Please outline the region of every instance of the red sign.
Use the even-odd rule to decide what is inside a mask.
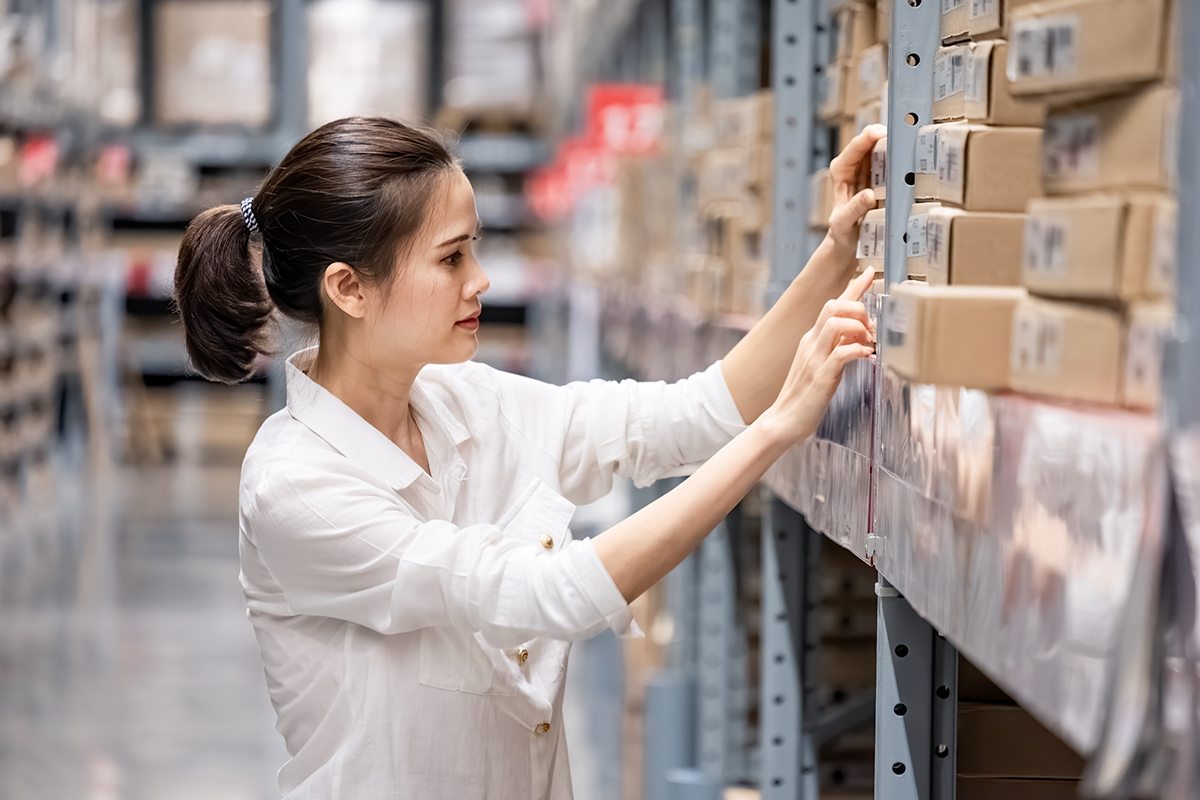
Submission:
[[[662,86],[651,84],[598,84],[590,88],[587,115],[587,138],[611,152],[621,155],[652,155],[658,152],[662,132],[665,98]]]
[[[58,143],[52,135],[44,134],[37,134],[29,137],[22,148],[18,168],[18,180],[23,187],[29,187],[53,176],[56,170],[59,156]]]

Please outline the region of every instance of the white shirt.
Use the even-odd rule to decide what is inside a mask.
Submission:
[[[269,691],[290,757],[278,777],[287,800],[571,798],[570,779],[560,711],[570,642],[610,628],[629,634],[632,614],[588,540],[571,540],[568,525],[575,507],[607,494],[616,473],[642,484],[690,472],[745,427],[717,365],[677,384],[596,381],[559,387],[504,373],[476,363],[424,368],[412,389],[411,400],[427,451],[432,478],[394,443],[302,372],[316,352],[311,348],[287,363],[287,407],[266,420],[244,458],[240,490],[241,581],[266,670]]]

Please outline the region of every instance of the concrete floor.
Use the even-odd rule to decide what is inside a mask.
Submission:
[[[240,456],[266,410],[265,396],[255,386],[232,389],[182,383],[177,389],[150,391],[141,410],[161,438],[165,461],[134,466],[94,466],[85,480],[80,447],[59,455],[41,482],[30,484],[30,503],[0,531],[0,798],[7,800],[265,800],[279,797],[274,774],[287,758],[274,718],[238,582],[236,503]],[[568,693],[568,729],[578,800],[618,797],[620,781],[621,656],[617,639],[600,637],[576,649]]]

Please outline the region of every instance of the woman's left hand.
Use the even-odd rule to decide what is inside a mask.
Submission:
[[[874,147],[881,140],[886,138],[886,125],[871,125],[852,139],[830,165],[834,203],[826,239],[839,261],[853,259],[857,248],[858,227],[864,215],[876,206],[876,199],[871,186],[871,158]]]

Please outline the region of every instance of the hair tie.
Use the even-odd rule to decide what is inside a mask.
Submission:
[[[246,226],[251,234],[258,233],[259,229],[257,222],[252,209],[253,197],[247,197],[241,203],[241,212]]]

